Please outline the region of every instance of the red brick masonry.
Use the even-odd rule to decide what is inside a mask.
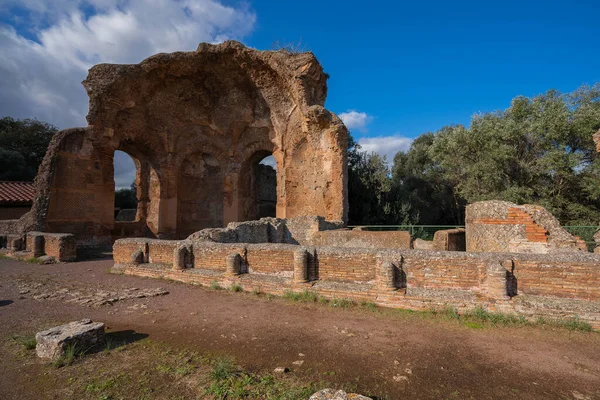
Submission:
[[[488,309],[534,317],[541,316],[579,317],[600,329],[600,256],[586,253],[551,254],[477,253],[407,250],[381,250],[360,248],[308,247],[285,244],[231,244],[137,239],[121,239],[114,244],[113,255],[115,263],[114,271],[141,276],[169,279],[210,286],[214,281],[225,287],[238,283],[246,290],[259,290],[266,293],[280,294],[287,290],[311,290],[323,296],[372,301],[383,306],[414,309],[422,309],[449,306],[462,310],[482,306]],[[294,279],[294,252],[305,249],[308,254],[308,283],[297,283]],[[193,268],[173,269],[173,256],[183,244],[193,247]],[[230,276],[225,274],[228,254],[239,253],[243,263],[241,275]],[[131,255],[138,250],[147,251],[150,263],[134,264]]]

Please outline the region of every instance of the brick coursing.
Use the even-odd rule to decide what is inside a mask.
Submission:
[[[116,242],[114,250],[115,271],[134,275],[169,279],[208,286],[215,282],[226,288],[236,283],[248,291],[257,290],[278,295],[288,290],[298,291],[309,290],[328,298],[346,298],[358,301],[372,301],[382,306],[415,309],[423,309],[451,306],[463,311],[477,307],[534,317],[538,316],[567,317],[577,316],[600,328],[600,255],[577,253],[551,254],[474,253],[437,251],[357,249],[329,247],[305,248],[309,255],[309,279],[307,283],[295,282],[293,275],[294,251],[303,247],[283,244],[234,244],[185,242],[193,247],[194,259],[193,268],[173,269],[173,251],[184,242],[144,239],[121,239]],[[246,266],[240,275],[228,276],[225,271],[227,257],[234,252],[241,255]],[[147,245],[149,253],[162,262],[136,264],[132,262],[131,254]],[[395,289],[382,280],[389,280],[389,275],[382,276],[381,264],[386,262],[394,268]]]

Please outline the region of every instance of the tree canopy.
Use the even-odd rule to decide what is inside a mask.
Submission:
[[[5,117],[0,120],[0,180],[19,181],[31,181],[35,178],[38,168],[42,161],[51,139],[56,132],[57,128],[47,123],[32,119],[26,119],[20,120],[9,117]]]
[[[379,156],[362,152],[355,145],[350,149],[349,182],[350,224],[371,224],[380,221],[397,224],[464,224],[464,205],[477,201],[496,199],[519,203],[540,204],[554,214],[563,224],[580,225],[597,225],[600,221],[600,158],[596,152],[592,136],[600,127],[600,84],[593,86],[585,86],[565,95],[554,90],[532,98],[517,96],[506,110],[473,115],[470,126],[457,125],[447,126],[434,133],[426,133],[416,138],[408,151],[396,154],[389,172]]]

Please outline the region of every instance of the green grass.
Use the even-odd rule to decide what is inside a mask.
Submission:
[[[458,321],[467,327],[473,329],[480,329],[488,326],[499,327],[536,326],[546,326],[564,328],[572,331],[587,332],[591,332],[592,328],[590,324],[577,317],[567,318],[538,318],[535,320],[531,320],[519,315],[495,312],[491,312],[480,306],[460,314],[454,307],[447,306],[440,309],[435,309],[423,311],[418,311],[413,313],[422,313],[423,317],[430,316],[435,316]],[[402,313],[411,312],[408,310],[397,310]]]
[[[217,281],[213,281],[210,286],[210,289],[215,290],[222,290],[222,288]]]
[[[36,348],[37,343],[34,335],[30,335],[24,336],[14,335],[11,339],[15,342],[22,346],[26,350],[32,350]]]
[[[265,399],[280,399],[284,400],[289,399],[306,399],[317,390],[314,386],[294,384],[288,381],[277,380],[272,375],[261,375],[249,373],[238,368],[231,358],[217,358],[213,363],[209,376],[210,380],[208,386],[205,390],[205,395],[211,395],[218,399],[258,398]]]
[[[234,292],[243,292],[243,287],[238,284],[233,284],[232,286],[231,284],[230,290]]]
[[[359,304],[360,307],[367,310],[372,311],[378,311],[378,306],[373,302],[361,301]]]
[[[299,292],[294,292],[290,290],[286,290],[282,297],[285,299],[296,302],[312,303],[317,302],[319,297],[316,293],[306,290]]]
[[[253,288],[252,294],[256,296],[260,296],[262,293],[259,289],[255,288],[254,290]]]
[[[355,306],[355,302],[354,301],[350,299],[340,298],[333,298],[329,303],[330,307],[343,308],[349,308]]]
[[[34,257],[31,257],[24,260],[25,261],[29,263],[36,264],[42,264],[42,261]]]
[[[77,351],[75,344],[71,344],[66,347],[64,354],[57,358],[52,361],[52,365],[57,368],[60,368],[66,366],[71,365],[75,362],[77,358],[82,357],[83,353]]]
[[[112,377],[108,378],[95,381],[89,382],[85,387],[85,392],[88,393],[94,393],[92,394],[103,392],[114,387],[116,383],[116,379]]]

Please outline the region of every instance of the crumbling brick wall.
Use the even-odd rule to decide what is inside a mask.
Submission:
[[[570,251],[588,251],[585,242],[567,232],[554,217],[541,206],[533,205],[524,205],[520,206],[509,202],[493,200],[470,204],[466,209],[466,250],[474,252],[544,253]]]

